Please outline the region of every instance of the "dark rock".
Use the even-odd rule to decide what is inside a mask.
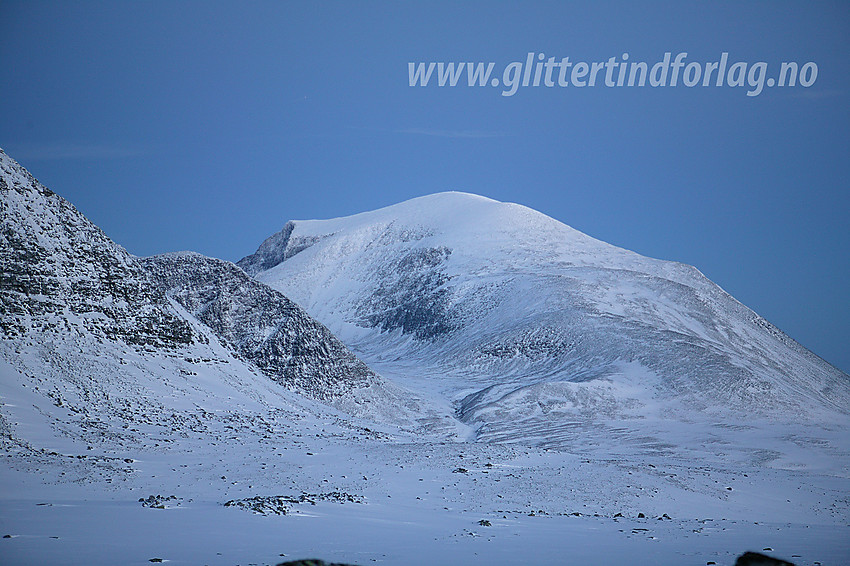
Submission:
[[[450,278],[444,272],[442,267],[451,254],[451,249],[444,247],[415,249],[383,266],[377,275],[378,287],[365,301],[358,305],[356,314],[363,325],[387,331],[399,329],[405,334],[412,334],[420,339],[429,340],[451,332],[456,327],[450,307],[450,292],[444,287]]]
[[[738,557],[734,566],[794,566],[794,564],[790,562],[775,558],[756,552],[746,552]]]
[[[297,496],[258,496],[228,501],[222,504],[226,507],[236,507],[263,515],[287,515],[290,509],[294,505],[307,503],[314,506],[317,501],[327,501],[339,503],[364,503],[364,498],[344,492],[334,492],[314,494],[304,492]]]
[[[240,260],[237,265],[252,277],[261,271],[269,269],[301,252],[322,239],[321,237],[291,237],[296,223],[289,221],[281,231],[269,237],[261,244],[256,252]]]
[[[289,561],[277,564],[277,566],[355,566],[355,565],[343,563],[328,563],[322,560],[316,559],[303,559],[301,560]]]
[[[166,509],[166,503],[172,504],[176,506],[180,506],[183,499],[173,495],[169,496],[157,495],[151,495],[147,498],[141,498],[138,500],[142,505],[143,507],[159,509]]]

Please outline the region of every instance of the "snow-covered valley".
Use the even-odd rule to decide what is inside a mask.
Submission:
[[[598,242],[534,211],[459,193],[441,194],[345,219],[289,223],[239,266],[189,253],[137,259],[113,243],[68,203],[44,188],[2,152],[2,338],[0,342],[0,487],[0,562],[7,564],[142,564],[160,560],[178,564],[272,564],[307,557],[354,564],[527,564],[544,563],[731,564],[747,549],[804,564],[843,564],[850,561],[850,384],[847,376],[810,353],[688,266],[653,260]]]

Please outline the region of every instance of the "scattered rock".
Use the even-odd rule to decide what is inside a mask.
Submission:
[[[298,496],[260,496],[228,501],[224,503],[224,507],[239,507],[257,514],[268,515],[287,515],[292,505],[308,503],[314,505],[319,501],[330,501],[340,503],[355,503],[362,504],[366,501],[361,497],[343,492],[330,492],[317,494],[302,493]]]
[[[166,509],[169,505],[179,506],[182,499],[173,495],[169,496],[157,495],[151,495],[147,498],[140,498],[138,501],[143,507],[161,509]]]

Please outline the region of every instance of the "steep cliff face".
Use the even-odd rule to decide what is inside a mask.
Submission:
[[[353,388],[366,387],[378,381],[377,376],[324,327],[281,293],[249,277],[235,264],[189,252],[143,258],[141,262],[155,284],[213,331],[236,355],[248,360],[277,382],[317,399],[328,400],[342,396]]]
[[[34,177],[0,150],[0,298],[0,329],[6,336],[19,336],[34,330],[61,332],[88,332],[103,338],[124,341],[131,344],[170,347],[193,342],[191,326],[172,312],[163,292],[152,286],[137,260],[110,239],[71,204],[39,183]]]

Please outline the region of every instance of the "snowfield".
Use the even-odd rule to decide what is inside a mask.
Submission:
[[[195,253],[135,259],[0,150],[2,313],[0,340],[0,564],[273,564],[308,557],[353,564],[731,564],[747,549],[810,565],[850,564],[850,380],[687,266],[654,260],[594,240],[532,210],[470,195],[448,192],[340,220],[291,222],[236,267]]]

